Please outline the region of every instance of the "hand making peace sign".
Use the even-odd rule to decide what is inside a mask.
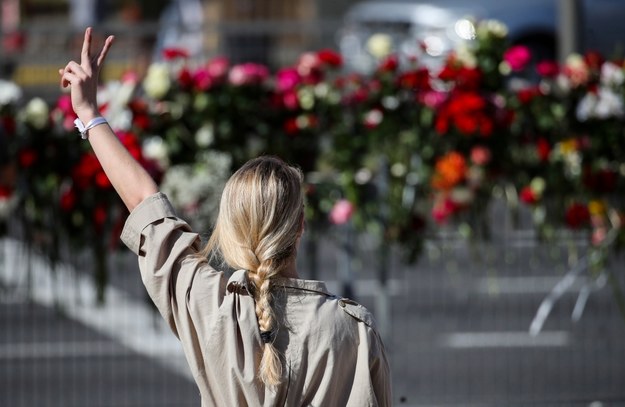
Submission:
[[[106,56],[115,37],[111,36],[107,37],[101,50],[97,56],[91,56],[92,36],[92,28],[88,27],[85,32],[81,55],[80,64],[74,61],[70,61],[64,69],[58,69],[61,76],[61,84],[62,88],[71,87],[71,100],[74,111],[83,122],[86,123],[95,117],[99,116],[97,105],[97,94],[98,78]]]

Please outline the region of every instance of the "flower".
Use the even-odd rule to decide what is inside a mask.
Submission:
[[[608,88],[604,87],[600,87],[597,92],[588,92],[579,103],[576,110],[576,117],[581,121],[586,121],[592,119],[597,119],[602,120],[612,118],[621,118],[625,116],[625,109],[622,95],[620,95]]]
[[[12,104],[17,104],[20,100],[22,96],[22,91],[20,87],[15,84],[15,83],[0,79],[0,107]]]
[[[536,204],[539,200],[539,198],[535,192],[531,187],[532,186],[526,186],[521,189],[521,190],[519,194],[519,199],[523,202],[530,205]]]
[[[365,127],[369,129],[373,129],[377,127],[382,121],[384,117],[383,112],[379,109],[373,109],[365,113],[363,120]]]
[[[590,221],[590,213],[587,206],[583,204],[579,203],[572,203],[567,209],[565,215],[565,222],[568,227],[572,229],[578,229],[588,225]]]
[[[227,77],[230,68],[230,64],[229,60],[225,57],[216,57],[209,61],[206,66],[206,69],[215,82],[219,82],[223,80]]]
[[[293,91],[294,88],[301,83],[302,78],[297,69],[293,68],[285,68],[278,71],[276,75],[276,87],[277,91],[282,93],[287,92]]]
[[[317,54],[319,60],[323,64],[329,67],[336,68],[341,66],[343,62],[342,56],[333,50],[329,49],[321,49]]]
[[[553,78],[557,76],[560,70],[558,63],[554,61],[548,60],[544,60],[539,62],[536,66],[536,70],[539,75],[545,78]]]
[[[347,223],[351,218],[355,211],[355,207],[350,201],[345,199],[336,201],[330,212],[329,217],[330,222],[336,225],[341,225]]]
[[[573,54],[569,55],[566,59],[562,72],[565,78],[570,82],[572,87],[575,88],[585,84],[588,82],[590,74],[590,70],[583,57],[579,54]]]
[[[459,210],[459,207],[450,199],[447,197],[442,199],[438,199],[435,203],[432,209],[432,216],[437,224],[443,224],[447,222],[451,216]]]
[[[467,166],[465,158],[459,153],[455,151],[453,151],[442,156],[436,163],[434,174],[432,178],[432,188],[439,190],[449,190],[464,180],[467,172]]]
[[[440,134],[446,134],[450,129],[450,124],[463,135],[469,136],[474,135],[489,136],[493,133],[494,124],[490,116],[486,111],[487,107],[487,103],[482,96],[475,92],[458,91],[451,94],[448,100],[441,108],[435,122],[435,129]]]
[[[517,45],[510,48],[504,53],[503,58],[504,62],[508,64],[508,65],[512,71],[520,71],[524,69],[528,64],[531,60],[531,54],[529,48],[525,46],[521,45]]]
[[[471,160],[474,164],[482,166],[488,164],[491,159],[491,154],[490,150],[486,147],[482,146],[476,146],[472,148],[470,155]]]
[[[189,53],[186,49],[174,47],[170,47],[162,50],[162,55],[164,59],[164,60],[169,61],[174,60],[180,58],[184,59],[189,57]]]
[[[366,48],[369,53],[376,58],[381,59],[391,54],[393,47],[392,43],[392,39],[390,35],[382,33],[377,33],[370,36],[366,44]]]
[[[143,141],[143,154],[146,159],[155,161],[161,170],[165,170],[169,167],[170,163],[169,154],[169,149],[167,145],[160,136],[152,136]]]
[[[160,63],[155,63],[149,66],[146,77],[143,82],[143,87],[147,95],[152,98],[159,100],[163,99],[167,94],[171,88],[171,82],[169,70],[166,64]]]
[[[47,103],[42,99],[37,97],[29,101],[22,112],[24,122],[36,129],[41,130],[47,127],[49,122],[49,109]]]
[[[244,63],[231,68],[228,78],[229,82],[234,86],[255,85],[261,84],[268,78],[269,74],[268,70],[264,65],[253,63]]]

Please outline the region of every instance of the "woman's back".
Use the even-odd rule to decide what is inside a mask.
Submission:
[[[282,371],[280,384],[273,386],[266,385],[258,378],[258,369],[265,344],[258,326],[253,286],[247,271],[239,270],[228,279],[224,273],[215,270],[197,255],[201,240],[185,222],[176,217],[167,198],[161,193],[144,200],[129,216],[121,238],[138,255],[142,279],[152,299],[181,342],[188,362],[201,393],[203,406],[348,406],[385,406],[391,404],[389,369],[382,343],[375,329],[370,312],[352,301],[336,297],[328,292],[323,282],[279,277],[272,278],[272,304],[276,321],[271,341],[281,357]]]

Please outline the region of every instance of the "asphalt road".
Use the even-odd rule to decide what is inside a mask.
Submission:
[[[347,263],[336,241],[323,240],[319,248],[319,277],[328,281],[331,289],[341,291],[341,276],[349,275],[357,282],[352,287],[355,298],[374,312],[379,324],[386,327],[386,344],[392,368],[395,406],[625,406],[625,321],[618,310],[609,285],[598,284],[588,298],[580,321],[572,322],[571,315],[585,280],[579,278],[554,305],[539,334],[532,337],[527,331],[542,301],[568,269],[566,262],[572,253],[563,248],[549,251],[523,244],[513,247],[495,247],[482,253],[482,261],[477,261],[468,250],[453,243],[448,246],[430,247],[417,266],[402,265],[394,254],[388,266],[388,318],[384,318],[384,303],[377,294],[375,244],[367,239],[358,242],[357,258]],[[160,355],[153,341],[161,341],[144,327],[131,337],[110,333],[126,329],[107,330],[107,317],[85,318],[81,312],[62,306],[55,309],[41,295],[25,294],[23,283],[5,279],[0,292],[0,406],[200,406],[195,386],[180,364],[180,357],[169,350]],[[114,320],[129,319],[132,325],[142,326],[132,307],[147,308],[133,258],[124,253],[111,259],[111,284],[114,296],[126,295],[130,304],[113,312]],[[610,265],[623,287],[623,258],[618,258]],[[73,288],[69,287],[55,296],[71,297]],[[27,300],[34,296],[40,298],[35,303]],[[307,264],[303,252],[302,270]],[[89,308],[85,302],[78,310]]]

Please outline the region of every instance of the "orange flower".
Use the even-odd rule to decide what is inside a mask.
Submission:
[[[467,172],[467,166],[466,159],[458,152],[453,151],[439,158],[435,166],[435,171],[432,180],[432,188],[440,190],[449,190],[464,180]]]

